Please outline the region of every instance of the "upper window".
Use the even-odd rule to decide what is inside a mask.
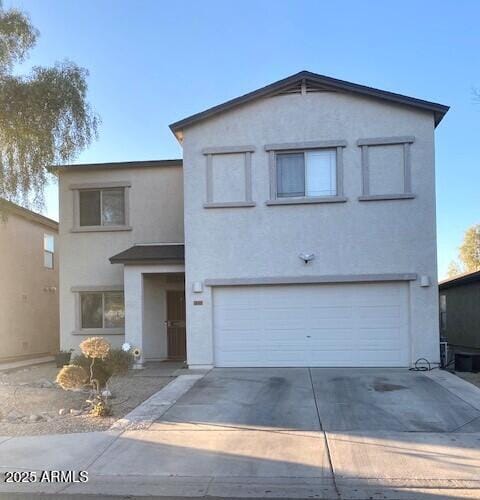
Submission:
[[[110,292],[81,292],[80,299],[81,312],[80,325],[82,329],[100,329],[123,328],[125,315],[124,304],[124,296],[123,292],[114,291]]]
[[[54,269],[54,236],[50,234],[44,234],[44,267],[50,269]]]
[[[115,188],[80,190],[79,195],[79,224],[81,227],[90,226],[121,226],[125,225],[125,188]]]
[[[412,136],[399,136],[397,137],[386,137],[359,139],[356,144],[361,147],[362,169],[362,194],[359,198],[360,201],[410,199],[415,197],[412,190],[411,146],[416,139]]]
[[[277,198],[316,197],[334,196],[337,195],[336,162],[336,149],[322,149],[294,152],[276,153],[276,172]]]

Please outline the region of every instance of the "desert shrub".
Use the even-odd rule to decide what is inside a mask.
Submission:
[[[93,378],[98,380],[100,386],[102,389],[113,375],[125,374],[131,366],[133,362],[133,357],[130,352],[126,352],[120,349],[111,349],[105,359],[96,358],[93,365]],[[82,367],[89,375],[92,360],[84,355],[80,354],[75,356],[71,362],[71,364]]]
[[[106,370],[111,376],[125,374],[131,366],[133,362],[133,356],[130,352],[126,352],[121,349],[111,349],[104,361]]]
[[[93,372],[93,376],[92,378],[98,381],[100,388],[104,388],[106,384],[111,376],[111,373],[107,370],[105,360],[99,359],[95,359],[92,370]],[[81,354],[75,356],[70,364],[81,367],[89,374],[92,362],[93,360]]]
[[[108,355],[111,348],[110,344],[102,337],[89,337],[82,342],[79,346],[83,354],[88,357],[94,359],[105,359]]]
[[[80,344],[82,354],[76,355],[68,366],[64,366],[57,376],[57,383],[66,390],[78,389],[86,386],[90,387],[89,397],[86,401],[90,407],[90,414],[101,417],[111,414],[111,407],[108,402],[109,391],[103,391],[110,377],[114,375],[126,373],[132,363],[135,356],[139,356],[128,343],[123,344],[122,349],[112,349],[110,343],[101,337],[89,337]]]
[[[64,390],[78,390],[84,387],[88,381],[88,377],[87,373],[83,367],[79,366],[69,365],[65,365],[60,371],[57,376],[56,381]]]

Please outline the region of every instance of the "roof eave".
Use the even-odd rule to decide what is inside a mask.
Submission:
[[[184,260],[176,259],[164,259],[166,260],[160,259],[121,259],[123,258],[116,259],[110,258],[110,263],[113,264],[136,265],[162,264],[169,265],[182,265],[186,262]]]
[[[59,228],[59,222],[56,221],[36,212],[34,212],[8,200],[0,199],[0,212],[2,209],[23,218],[52,229],[58,232]]]
[[[51,173],[55,173],[59,171],[83,171],[107,169],[134,168],[151,168],[174,167],[180,167],[184,164],[182,159],[167,159],[165,160],[151,160],[147,161],[143,160],[139,161],[115,162],[81,164],[74,164],[52,165],[46,168]]]
[[[474,271],[469,273],[464,274],[451,278],[439,282],[439,290],[444,290],[446,289],[480,282],[480,271]]]
[[[357,84],[305,71],[300,72],[256,90],[205,110],[173,123],[169,127],[180,142],[182,140],[181,131],[186,127],[234,107],[268,95],[302,79],[310,79],[322,84],[329,85],[335,88],[389,101],[408,106],[422,109],[433,112],[435,127],[439,124],[449,109],[449,106],[378,89]]]

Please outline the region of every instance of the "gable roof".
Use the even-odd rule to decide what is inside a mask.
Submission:
[[[184,244],[137,244],[133,246],[109,258],[109,259],[112,264],[121,263],[125,264],[148,263],[184,263]]]
[[[164,160],[134,161],[100,163],[82,164],[74,164],[56,165],[50,166],[48,170],[51,172],[62,170],[74,171],[72,170],[85,170],[108,169],[132,168],[171,167],[182,166],[184,160],[180,159],[166,159]]]
[[[439,283],[439,289],[442,290],[450,288],[457,286],[476,282],[480,282],[480,270],[472,272],[466,273],[444,280]]]
[[[19,216],[23,218],[40,224],[45,226],[58,232],[59,223],[54,220],[32,211],[10,201],[0,198],[0,214],[3,209],[8,213],[11,213]]]
[[[181,130],[189,126],[235,107],[252,101],[259,98],[271,96],[283,91],[289,93],[294,91],[292,87],[303,84],[312,91],[327,90],[339,90],[372,97],[433,112],[435,120],[437,126],[449,109],[448,106],[374,88],[345,81],[306,71],[302,71],[288,77],[256,90],[175,122],[170,125],[172,132],[178,137]]]

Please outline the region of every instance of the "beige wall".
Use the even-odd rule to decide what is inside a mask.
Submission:
[[[60,320],[61,344],[63,349],[76,348],[85,336],[74,334],[76,327],[75,295],[70,288],[77,286],[100,286],[123,285],[124,281],[123,264],[110,264],[108,258],[138,243],[160,243],[183,242],[183,188],[182,168],[178,166],[163,167],[102,169],[79,171],[62,171],[59,175],[60,219],[60,246],[62,254],[62,267],[60,275]],[[133,228],[129,231],[85,232],[72,232],[73,224],[74,195],[69,185],[87,183],[124,182],[130,182],[129,195],[129,225]],[[104,335],[117,348],[124,342],[124,334],[120,335]]]
[[[434,117],[431,113],[374,99],[338,92],[321,92],[304,95],[287,95],[260,99],[185,128],[183,141],[185,214],[187,337],[188,362],[192,365],[210,365],[213,361],[212,306],[211,288],[205,286],[203,294],[192,294],[192,282],[216,278],[234,278],[411,273],[429,276],[432,286],[422,289],[418,280],[409,284],[411,361],[423,356],[438,362],[437,266],[436,261],[434,143]],[[280,206],[267,206],[265,202],[269,199],[269,173],[268,154],[263,147],[268,144],[344,140],[344,195],[349,199],[344,203]],[[414,199],[386,201],[359,201],[362,191],[361,148],[357,146],[357,139],[414,135],[415,141],[411,146],[411,180]],[[254,145],[252,156],[252,198],[257,206],[250,208],[203,209],[206,198],[206,159],[203,148]],[[385,172],[376,173],[375,186],[391,191]],[[316,259],[306,266],[298,257],[300,252],[315,253]],[[397,148],[392,148],[392,160],[397,163]],[[203,299],[203,306],[193,306],[194,299]]]
[[[20,216],[15,213],[9,213],[5,222],[0,221],[0,360],[54,353],[58,349],[59,339],[59,315],[58,292],[59,257],[56,230],[51,227]],[[44,268],[44,233],[54,235],[55,241],[54,269]]]

